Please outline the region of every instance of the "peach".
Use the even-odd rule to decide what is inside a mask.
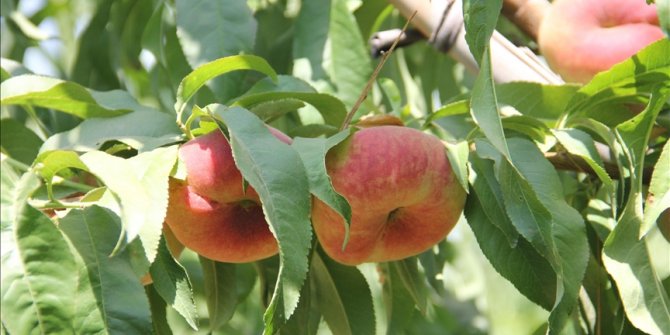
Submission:
[[[251,186],[244,187],[243,177],[234,162],[230,144],[219,130],[213,132],[190,141],[182,146],[179,151],[180,158],[185,164],[187,175],[186,181],[171,179],[169,185],[169,204],[166,217],[166,222],[178,240],[185,246],[203,256],[221,262],[239,263],[250,262],[269,257],[278,252],[278,245],[265,219],[258,194]],[[270,128],[271,132],[283,142],[289,143],[291,139],[276,129]]]
[[[538,40],[539,46],[549,65],[567,81],[586,83],[597,73],[609,69],[615,64],[627,59],[646,46],[664,37],[663,33],[659,26],[658,14],[654,5],[647,5],[644,0],[555,0],[541,23]]]
[[[345,235],[344,219],[327,205],[315,198],[313,202],[312,219],[314,230],[326,253],[336,261],[353,266],[365,262],[379,262],[397,260],[422,253],[446,237],[457,222],[464,207],[465,193],[452,171],[443,145],[439,139],[414,129],[396,126],[381,126],[358,130],[351,138],[332,149],[326,156],[327,171],[332,180],[334,189],[347,199],[353,211],[348,244],[342,249]]]

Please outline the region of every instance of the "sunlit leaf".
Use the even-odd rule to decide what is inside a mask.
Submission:
[[[238,56],[231,56],[222,58],[203,64],[187,75],[180,83],[177,93],[177,101],[175,104],[175,110],[179,113],[183,110],[188,102],[203,85],[209,80],[218,76],[232,71],[243,70],[254,70],[270,76],[273,80],[277,80],[277,75],[267,62],[263,59],[259,57],[251,55],[240,55]]]
[[[88,89],[76,83],[54,78],[32,75],[21,75],[4,80],[0,86],[0,102],[4,105],[30,105],[53,109],[72,114],[81,118],[104,117],[111,117],[128,113],[136,102],[126,91],[118,91],[99,92]]]
[[[130,243],[135,237],[139,236],[149,262],[154,260],[157,250],[168,202],[168,177],[176,161],[177,155],[177,146],[171,146],[140,154],[127,160],[98,151],[91,151],[81,156],[81,161],[88,167],[89,171],[95,175],[118,197],[121,207],[121,215],[125,236],[120,237]]]
[[[668,89],[655,90],[645,111],[634,118],[617,126],[616,131],[619,141],[625,145],[630,170],[633,172],[630,194],[622,215],[619,219],[616,226],[605,242],[603,249],[603,260],[607,270],[617,284],[619,293],[628,318],[634,326],[650,334],[663,334],[665,329],[670,329],[670,299],[655,273],[645,241],[642,237],[643,220],[642,203],[642,178],[645,154],[648,139],[655,119],[670,94]]]

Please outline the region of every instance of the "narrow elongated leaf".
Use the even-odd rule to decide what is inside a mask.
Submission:
[[[495,28],[502,6],[502,0],[489,1],[483,0],[463,0],[463,14],[466,33],[465,38],[472,53],[482,68],[486,51],[489,45],[489,42]]]
[[[150,304],[152,319],[153,330],[153,334],[158,335],[171,335],[173,334],[168,323],[166,315],[166,311],[167,305],[166,303],[156,290],[153,285],[146,285],[145,290]]]
[[[310,192],[333,209],[344,218],[346,223],[345,230],[344,248],[348,240],[348,229],[351,222],[351,208],[346,199],[335,191],[326,170],[325,157],[329,150],[346,139],[350,135],[350,130],[345,130],[327,139],[319,138],[295,138],[292,145],[298,153],[305,167],[309,180],[309,186]]]
[[[60,149],[65,150],[86,151],[97,150],[108,141],[117,140],[123,142],[140,151],[148,151],[163,145],[179,141],[181,133],[176,124],[173,116],[150,109],[141,109],[118,117],[104,119],[94,118],[86,120],[71,130],[51,136],[42,145],[41,152]]]
[[[576,85],[544,85],[539,83],[523,82],[512,82],[496,86],[496,95],[499,103],[512,106],[518,111],[524,115],[536,118],[554,120],[558,119],[563,113],[567,104],[580,87]]]
[[[477,142],[477,150],[488,151],[481,157],[492,157],[497,163],[497,173],[505,203],[506,211],[516,228],[551,265],[558,278],[556,301],[549,318],[549,333],[554,334],[560,332],[568,319],[576,303],[588,260],[588,247],[583,221],[580,214],[565,202],[560,181],[554,169],[532,142],[517,138],[512,138],[508,142],[515,168],[499,155],[495,158],[494,149],[490,147],[486,150],[483,143]]]
[[[0,163],[0,231],[10,230],[15,217],[15,190],[19,181],[19,175],[14,168],[10,164],[6,156],[2,155],[2,159]]]
[[[509,158],[509,150],[506,142],[496,98],[495,88],[493,82],[490,56],[490,52],[487,47],[480,65],[480,72],[475,81],[470,102],[470,113],[485,135],[497,149],[505,156]]]
[[[514,138],[508,141],[513,160],[522,176],[526,179],[541,203],[551,215],[551,224],[548,231],[542,232],[543,238],[547,240],[551,255],[546,255],[558,277],[561,285],[557,291],[557,300],[549,318],[550,334],[559,332],[575,306],[588,261],[589,250],[583,220],[578,211],[568,205],[564,198],[560,181],[556,172],[553,167],[543,156],[537,147],[528,141]],[[546,228],[540,226],[541,231]]]
[[[234,100],[233,106],[240,106],[249,108],[263,102],[289,98],[303,101],[315,107],[321,114],[326,124],[339,127],[346,116],[347,110],[343,102],[336,97],[326,94],[319,93],[307,83],[301,80],[291,76],[280,75],[275,82],[268,79],[264,79],[255,84],[252,88],[243,95]]]
[[[500,233],[503,234],[510,248],[516,247],[519,239],[519,233],[506,214],[505,204],[500,185],[496,179],[493,168],[493,165],[473,154],[470,160],[470,166],[472,169],[470,176],[470,184],[479,203],[483,210],[478,217],[478,221],[491,223],[496,226]],[[477,230],[473,227],[476,237],[480,238],[477,232],[482,230]],[[494,261],[489,258],[493,264]],[[480,242],[480,246],[483,248]]]
[[[258,56],[248,55],[239,55],[221,58],[202,65],[198,67],[181,81],[177,93],[177,101],[175,104],[175,110],[179,113],[183,110],[188,102],[205,83],[211,79],[226,73],[239,70],[254,70],[266,74],[276,81],[277,77],[276,73],[266,61]]]
[[[348,7],[346,0],[317,0],[303,3],[295,24],[295,36],[293,40],[293,57],[294,61],[293,74],[318,88],[320,92],[337,93],[347,107],[352,107],[361,91],[364,87],[372,71],[368,53],[365,47],[365,43],[357,24],[354,16]]]
[[[280,316],[286,320],[297,306],[300,291],[308,269],[307,257],[311,244],[310,199],[308,178],[297,152],[287,145],[275,138],[258,118],[247,110],[237,107],[215,111],[220,116],[227,126],[236,163],[243,176],[259,194],[265,216],[273,233],[278,240],[281,260],[280,271],[272,301],[265,314],[266,332],[271,334],[278,323],[284,322],[276,316]]]
[[[669,94],[667,89],[654,91],[646,109],[636,117],[619,125],[616,130],[619,140],[625,147],[630,169],[633,173],[631,183],[631,192],[623,213],[616,226],[605,242],[603,249],[603,260],[606,268],[617,284],[620,296],[628,318],[634,326],[650,334],[663,334],[665,330],[670,329],[670,299],[656,275],[646,244],[645,239],[641,239],[641,230],[643,226],[642,200],[642,177],[646,147],[654,120],[665,102],[668,98]]]
[[[469,193],[468,182],[468,165],[469,145],[467,141],[462,141],[454,144],[444,141],[443,142],[446,148],[446,153],[453,172],[454,172],[459,182],[465,191]]]
[[[667,38],[670,38],[670,0],[657,0],[655,1],[657,9],[660,25],[665,33]]]
[[[0,60],[0,67],[4,72],[1,79],[3,81],[10,77],[17,76],[25,74],[32,74],[32,72],[20,63],[10,59],[2,57]]]
[[[565,149],[572,154],[581,157],[595,172],[603,183],[607,185],[612,185],[613,182],[605,170],[602,160],[596,148],[593,140],[589,134],[577,129],[565,129],[552,131],[554,135]]]
[[[121,225],[119,219],[112,211],[96,206],[92,206],[82,210],[71,210],[60,222],[60,228],[65,233],[76,249],[79,255],[85,262],[91,287],[96,298],[97,306],[103,317],[106,332],[124,334],[149,334],[152,330],[150,307],[146,296],[141,284],[130,263],[130,255],[126,250],[110,258],[110,253],[114,250],[117,236],[121,233]]]
[[[218,262],[199,256],[200,262],[203,271],[204,287],[207,300],[207,306],[209,314],[210,328],[212,331],[217,329],[228,321],[233,316],[238,301],[236,279],[236,265]]]
[[[390,267],[397,272],[398,277],[413,300],[415,306],[425,315],[427,312],[427,304],[428,300],[427,293],[427,282],[424,282],[424,277],[420,272],[418,268],[418,260],[415,258],[407,258],[407,259],[391,262]]]
[[[0,145],[3,151],[13,158],[27,165],[31,165],[36,156],[43,141],[36,134],[21,123],[13,119],[2,119],[0,122]]]
[[[396,268],[387,263],[383,265],[383,298],[387,315],[388,325],[387,334],[392,335],[405,333],[405,329],[410,323],[415,310],[414,301],[410,293],[403,283]]]
[[[650,92],[651,88],[659,84],[670,85],[670,40],[662,39],[645,48],[629,59],[614,66],[609,70],[598,74],[587,84],[581,88],[568,104],[566,113],[578,115],[585,113],[596,107],[604,105],[609,101],[618,102],[623,97],[631,97],[643,92]]]
[[[2,320],[8,331],[13,334],[74,334],[74,308],[75,290],[77,286],[76,268],[74,258],[64,238],[53,222],[43,213],[27,204],[25,195],[33,191],[37,180],[34,175],[26,174],[14,194],[13,219],[13,226],[2,230]]]
[[[35,162],[37,166],[36,169],[39,174],[49,182],[57,175],[59,171],[69,168],[74,168],[86,171],[88,170],[87,166],[80,159],[76,152],[70,151],[56,150],[58,151],[50,151],[39,155]]]
[[[149,262],[153,262],[156,255],[168,202],[168,177],[176,161],[177,155],[177,146],[171,146],[140,154],[127,160],[98,151],[92,151],[82,155],[81,159],[91,172],[103,181],[119,200],[121,207],[121,214],[125,236],[120,236],[130,243],[135,237],[139,236]]]
[[[661,155],[656,163],[649,187],[644,214],[644,222],[641,234],[645,234],[650,226],[652,226],[661,213],[665,210],[670,207],[670,173],[667,172],[670,170],[670,141],[663,146]]]
[[[341,265],[315,252],[312,262],[312,274],[315,285],[316,303],[331,331],[335,334],[375,334],[375,319],[371,293],[367,283],[358,269]]]
[[[194,330],[198,330],[196,308],[191,284],[185,269],[175,260],[168,249],[164,236],[160,240],[155,261],[151,264],[150,273],[153,280],[153,286],[163,299],[168,303],[181,315]]]
[[[439,109],[429,115],[426,121],[426,124],[438,119],[449,116],[465,114],[469,113],[470,109],[470,104],[469,100],[460,100],[448,104],[439,108]]]
[[[127,92],[121,91],[97,92],[86,88],[76,83],[54,78],[32,75],[22,75],[7,79],[0,84],[0,103],[7,105],[24,104],[59,110],[85,119],[93,117],[111,117],[121,115],[129,112],[132,105],[137,104]]]
[[[195,69],[208,62],[214,61],[221,57],[253,53],[256,36],[257,22],[247,2],[231,0],[177,0],[176,5],[176,35],[184,55],[191,67]],[[226,100],[241,93],[239,84],[244,82],[244,74],[236,73],[213,81],[210,85],[221,100]],[[264,63],[263,68],[270,69]]]
[[[500,186],[485,184],[494,180],[493,164],[474,156],[471,161],[474,171],[474,193],[469,196],[464,212],[468,223],[472,229],[482,251],[491,264],[499,273],[513,284],[518,290],[532,301],[550,311],[555,301],[556,287],[556,276],[551,266],[546,259],[541,256],[526,239],[517,237],[510,242],[509,232],[505,233],[499,221],[508,222],[504,209],[497,206],[490,206],[497,203],[488,197],[480,198],[480,194],[493,193]],[[500,193],[499,189],[496,193]]]

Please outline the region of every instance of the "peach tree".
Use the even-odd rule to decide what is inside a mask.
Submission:
[[[407,20],[387,1],[203,0],[92,1],[8,0],[2,2],[1,82],[1,334],[10,334],[596,334],[667,334],[670,330],[670,45],[670,1],[656,1],[657,19],[651,23],[660,38],[591,78],[579,73],[580,84],[548,84],[518,81],[496,83],[491,37],[495,29],[514,42],[539,53],[538,44],[500,14],[504,1],[465,0],[462,7],[468,48],[479,70],[474,72],[422,41],[385,54],[383,68],[367,49],[367,42],[376,31],[402,27]],[[540,38],[540,50],[563,49],[569,43],[558,42]],[[544,25],[541,31],[558,32],[561,24]],[[599,48],[625,42],[601,39]],[[549,57],[552,64],[566,58],[565,53]],[[607,50],[590,50],[601,57]]]

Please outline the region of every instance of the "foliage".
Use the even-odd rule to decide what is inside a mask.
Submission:
[[[476,76],[422,42],[394,51],[355,118],[387,113],[442,139],[457,176],[469,194],[463,216],[450,236],[432,249],[406,260],[353,267],[334,262],[321,249],[309,223],[311,196],[319,197],[350,223],[351,209],[345,199],[334,191],[324,165],[325,155],[354,131],[338,129],[372,73],[374,60],[367,54],[365,40],[378,30],[402,26],[404,20],[384,1],[205,0],[99,1],[2,1],[1,142],[2,334],[179,334],[316,333],[355,334],[606,334],[667,333],[670,329],[670,150],[668,129],[670,112],[670,40],[659,41],[582,86],[518,82],[495,85],[488,41],[499,20],[501,1],[464,1],[466,38],[481,70]],[[168,179],[185,177],[177,154],[180,143],[218,128],[230,139],[236,162],[246,181],[259,193],[267,220],[280,245],[280,255],[250,264],[223,264],[186,251],[178,258],[169,251],[161,230],[168,202]],[[270,135],[264,122],[294,137],[293,145],[283,145]],[[140,278],[150,273],[154,283],[143,287]],[[666,13],[668,1],[657,1]]]

